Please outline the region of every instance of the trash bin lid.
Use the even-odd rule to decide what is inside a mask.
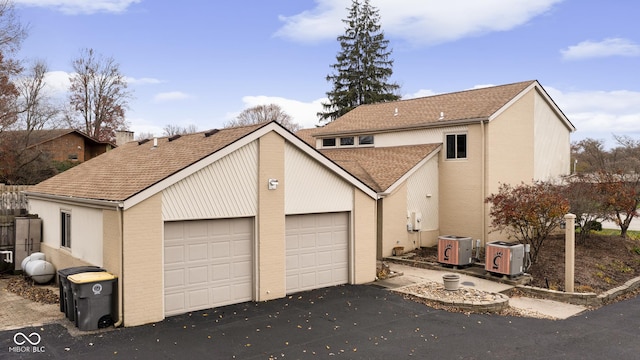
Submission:
[[[116,276],[110,273],[106,272],[85,272],[83,273],[74,274],[68,276],[68,280],[76,284],[90,283],[95,282],[103,281],[112,280],[116,278]]]

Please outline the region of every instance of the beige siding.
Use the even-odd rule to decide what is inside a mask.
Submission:
[[[382,217],[383,221],[381,230],[382,242],[382,257],[391,256],[393,247],[398,246],[403,246],[407,250],[414,248],[414,244],[410,243],[406,226],[407,222],[407,188],[406,182],[401,185],[391,194],[382,199]]]
[[[542,96],[536,92],[535,95],[535,108],[534,115],[536,120],[534,130],[534,157],[535,161],[534,166],[534,178],[537,180],[545,180],[557,178],[559,176],[568,174],[570,170],[570,131],[568,129]]]
[[[350,211],[353,205],[353,193],[352,186],[329,170],[291,144],[287,143],[285,149],[285,176],[287,184],[285,194],[286,201],[285,210],[286,215],[325,212]]]
[[[258,147],[257,142],[252,142],[205,168],[169,187],[163,191],[162,211],[164,220],[207,219],[213,218],[254,216],[257,212],[257,161]]]
[[[482,136],[481,125],[469,125],[467,132],[467,159],[451,160],[446,159],[446,151],[442,151],[440,155],[439,180],[440,197],[439,204],[440,234],[448,234],[462,236],[468,236],[476,238],[482,238],[483,230],[483,213],[484,197],[482,189]]]
[[[535,96],[535,90],[531,90],[487,125],[487,184],[488,194],[494,193],[498,188],[500,183],[518,184],[522,182],[531,182],[534,178],[534,123],[533,112]]]
[[[432,243],[433,234],[437,234],[439,227],[439,195],[438,172],[438,156],[435,156],[430,159],[407,180],[407,210],[410,212],[422,213],[422,217],[421,230],[419,235],[417,232],[409,233],[410,244],[414,244],[417,246],[426,245]]]
[[[102,229],[102,210],[88,207],[58,203],[50,201],[44,201],[31,198],[29,201],[31,213],[38,214],[43,220],[43,243],[47,245],[50,249],[55,249],[61,252],[60,258],[73,257],[80,259],[84,262],[99,266],[103,266],[102,241],[102,232],[98,229]],[[61,248],[61,226],[60,213],[62,209],[71,213],[71,249]],[[51,261],[57,268],[66,267],[64,264],[57,264]]]
[[[122,278],[122,231],[120,214],[123,214],[119,211],[113,210],[103,210],[103,268],[115,275],[120,279]],[[122,315],[122,296],[122,281],[118,281],[117,303],[118,313],[121,318]]]
[[[263,301],[282,297],[286,295],[285,268],[285,196],[286,188],[284,159],[285,151],[285,140],[277,134],[272,132],[262,136],[259,140],[258,212],[257,221],[258,265],[258,285],[257,300]],[[280,182],[276,190],[268,190],[268,179],[276,179]]]
[[[123,258],[123,271],[124,275],[121,280],[123,284],[124,309],[126,312],[124,318],[125,326],[134,326],[159,321],[164,318],[163,292],[163,224],[161,208],[163,196],[159,193],[123,212],[124,214],[123,231],[124,235]]]
[[[352,283],[359,284],[370,282],[375,280],[376,263],[376,201],[370,197],[358,190],[354,188],[354,210],[352,214],[353,224],[353,241],[351,259],[353,275]]]
[[[443,143],[443,134],[446,132],[463,132],[467,130],[467,126],[453,126],[451,127],[430,129],[414,130],[401,131],[395,132],[376,134],[374,139],[375,143],[375,147],[381,147],[400,146],[426,144],[437,143]]]

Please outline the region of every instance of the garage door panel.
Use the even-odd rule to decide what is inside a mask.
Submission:
[[[171,315],[251,300],[253,296],[253,219],[243,218],[176,222],[165,223],[165,234],[170,234],[171,239],[165,239],[165,315]]]
[[[165,246],[165,250],[164,263],[167,264],[171,264],[184,262],[185,259],[184,254],[184,245],[175,245],[173,246]]]
[[[207,243],[196,243],[198,244],[193,244],[187,245],[188,253],[188,259],[189,261],[193,261],[206,260],[208,255],[208,248]]]
[[[286,216],[286,288],[288,293],[348,283],[348,213],[329,213],[327,214],[311,214]]]
[[[188,276],[187,283],[189,285],[196,285],[206,283],[208,280],[207,267],[205,264],[204,266],[192,267],[188,268],[187,272]]]
[[[210,256],[214,259],[227,259],[230,255],[230,244],[228,243],[221,243],[217,242],[215,243],[211,243],[210,248],[211,246],[211,254]]]
[[[185,282],[185,274],[184,269],[175,269],[173,270],[165,271],[164,275],[165,289],[169,289],[181,286],[183,286]]]

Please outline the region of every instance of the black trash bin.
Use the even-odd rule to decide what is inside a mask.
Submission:
[[[58,271],[59,289],[60,311],[65,313],[66,317],[71,321],[75,321],[75,313],[73,299],[73,295],[70,284],[67,277],[70,275],[87,272],[104,272],[105,270],[97,266],[79,266],[77,267],[73,267],[62,269]]]
[[[114,309],[115,301],[114,299],[117,292],[117,277],[107,272],[86,272],[68,276],[73,294],[75,313],[75,325],[81,330],[94,330],[107,327],[113,325],[116,315]]]

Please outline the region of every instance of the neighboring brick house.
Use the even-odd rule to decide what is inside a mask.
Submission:
[[[82,163],[106,152],[114,148],[114,143],[97,141],[80,131],[72,129],[55,129],[53,130],[34,130],[28,136],[27,148],[31,148],[39,150],[48,154],[51,160],[61,162],[68,161]],[[14,133],[26,136],[26,131],[18,131]]]

